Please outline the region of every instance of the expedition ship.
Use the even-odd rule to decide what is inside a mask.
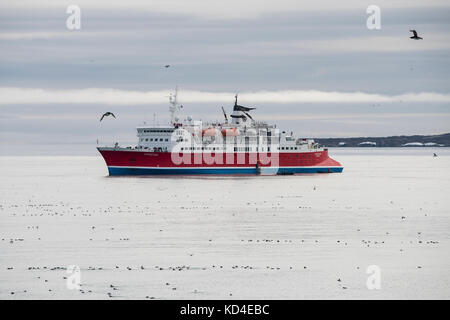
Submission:
[[[178,117],[181,106],[177,101],[177,90],[174,94],[170,94],[170,123],[166,126],[143,126],[137,127],[138,142],[136,146],[121,147],[117,142],[114,146],[97,148],[103,157],[108,167],[109,175],[161,175],[222,174],[258,174],[265,175],[309,173],[323,173],[342,172],[344,166],[329,157],[327,148],[316,143],[311,139],[296,138],[292,133],[288,134],[265,122],[254,120],[250,112],[256,108],[245,107],[238,104],[236,95],[232,113],[228,116],[222,106],[224,121],[219,122],[205,123],[194,121],[189,116],[182,120]]]

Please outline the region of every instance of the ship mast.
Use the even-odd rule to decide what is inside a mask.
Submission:
[[[178,87],[175,88],[175,92],[174,94],[172,93],[169,94],[169,98],[170,108],[169,106],[170,118],[171,124],[178,122],[179,118],[178,120],[177,114],[180,109],[182,106],[178,103],[177,99]]]

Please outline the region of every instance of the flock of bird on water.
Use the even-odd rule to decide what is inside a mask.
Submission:
[[[185,264],[157,264],[148,264],[149,260],[137,261],[132,259],[130,264],[119,264],[106,260],[104,265],[89,265],[82,268],[83,276],[89,272],[114,272],[106,275],[111,278],[110,282],[101,284],[94,281],[83,282],[78,290],[79,294],[99,296],[105,295],[109,298],[117,298],[130,297],[130,288],[123,279],[134,279],[126,276],[120,280],[119,273],[144,273],[154,279],[153,285],[158,285],[171,291],[164,291],[161,297],[142,292],[142,296],[131,294],[135,298],[155,299],[171,296],[170,292],[178,291],[199,294],[204,293],[201,287],[191,287],[174,276],[180,272],[198,272],[208,274],[212,272],[223,272],[228,275],[233,271],[260,272],[305,272],[304,277],[310,272],[318,272],[318,266],[298,261],[291,265],[253,264],[249,261],[245,264],[227,263],[219,261],[213,264],[204,264],[201,259],[196,261],[197,252],[189,251],[177,252],[177,255],[189,257]],[[95,241],[97,249],[106,250],[119,246],[124,249],[142,245],[137,234],[136,239],[124,237],[124,230],[111,225],[111,216],[125,212],[132,216],[153,215],[125,202],[118,206],[99,207],[92,212],[87,207],[75,206],[62,202],[58,204],[30,204],[23,207],[16,204],[0,205],[0,211],[14,209],[13,216],[25,218],[32,217],[57,217],[62,225],[75,218],[90,219],[96,212],[108,220],[98,220],[96,225],[84,226],[86,238],[77,240],[85,244],[91,241]],[[343,240],[338,238],[330,239],[292,237],[285,239],[276,237],[254,238],[243,237],[235,239],[234,246],[245,246],[247,250],[252,250],[261,244],[276,246],[302,247],[306,250],[319,249],[319,245],[332,246],[334,251],[349,247],[353,250],[365,248],[379,248],[389,243],[396,245],[401,255],[407,246],[426,246],[431,249],[440,242],[428,239],[420,231],[415,233],[415,237],[407,241],[397,241],[396,235],[391,239],[391,232],[380,233],[378,239],[368,235],[363,228],[354,229],[361,239],[355,241]],[[28,271],[27,277],[34,280],[32,287],[23,287],[20,282],[8,292],[4,290],[0,294],[23,297],[35,294],[41,294],[46,291],[50,294],[59,293],[67,289],[63,286],[69,276],[61,274],[67,267],[47,265],[43,260],[37,264],[29,265],[25,261],[17,266],[8,265],[6,269],[11,277],[17,272]],[[23,238],[9,239],[4,236],[0,239],[0,246],[18,246],[16,250],[28,250],[26,246],[29,241],[47,241],[45,229],[41,239],[41,229],[39,225],[26,226],[29,234]],[[346,290],[351,287],[344,274],[336,273],[336,289]],[[216,246],[219,251],[223,242],[209,237],[201,237],[197,240]],[[152,244],[161,245],[162,238],[158,235],[168,230],[154,228]],[[179,206],[185,210],[201,207],[207,211],[212,210],[202,202],[190,201],[192,207]],[[393,216],[393,223],[404,223],[409,216]],[[273,205],[277,208],[284,207],[283,201],[279,200]],[[309,211],[313,208],[309,206],[299,206],[300,209]],[[359,271],[361,266],[355,263],[354,268]],[[422,269],[423,265],[414,265],[415,269]],[[257,203],[247,202],[247,207]],[[74,213],[75,208],[84,213]],[[118,244],[124,240],[130,244]],[[232,297],[234,292],[225,292]],[[19,213],[26,207],[26,213]],[[166,210],[160,216],[166,216]],[[420,216],[428,217],[426,213]]]

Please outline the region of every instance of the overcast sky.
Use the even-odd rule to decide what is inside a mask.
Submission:
[[[2,0],[0,6],[0,154],[12,154],[25,147],[35,153],[92,153],[97,139],[107,142],[135,143],[135,127],[146,121],[153,124],[155,112],[160,125],[168,119],[168,94],[177,84],[180,89],[179,97],[186,113],[204,120],[222,119],[220,105],[231,111],[235,93],[239,93],[242,104],[258,107],[253,113],[255,119],[266,120],[306,137],[379,136],[409,134],[436,134],[450,131],[450,2],[441,0],[376,1],[346,0],[338,1],[196,0],[60,1]],[[81,30],[68,30],[66,9],[72,3],[81,8]],[[381,30],[369,30],[366,25],[368,5],[378,5],[381,10]],[[104,111],[113,111],[117,117],[100,123],[99,118]],[[409,29],[416,29],[424,39],[420,41],[411,40]]]

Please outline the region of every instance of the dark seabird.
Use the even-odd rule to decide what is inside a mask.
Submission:
[[[102,121],[104,117],[111,116],[115,118],[116,118],[114,114],[111,112],[107,112],[103,114],[100,120],[101,121]]]
[[[420,40],[424,38],[419,37],[416,31],[417,30],[410,30],[410,32],[413,32],[413,36],[410,37],[410,39],[416,40]]]
[[[163,67],[168,68],[171,66],[168,64]]]
[[[433,157],[436,157],[439,156],[435,153],[433,153]]]

